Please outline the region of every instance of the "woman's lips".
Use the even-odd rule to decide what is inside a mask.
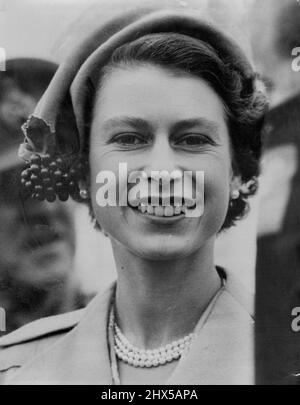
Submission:
[[[183,219],[185,219],[185,217],[184,213],[181,213],[177,215],[168,216],[160,215],[161,214],[157,215],[150,214],[146,211],[144,214],[139,208],[133,207],[129,207],[132,212],[140,218],[151,222],[163,224],[173,223]]]
[[[185,214],[187,207],[185,206],[153,206],[144,204],[140,204],[137,208],[142,214],[146,214],[158,217],[169,217],[178,216],[182,214]]]
[[[189,209],[193,209],[197,204],[192,200],[187,201],[183,199],[177,200],[173,197],[170,198],[168,204],[165,204],[163,199],[160,196],[154,204],[152,198],[143,199],[136,201],[128,201],[129,206],[133,209],[139,211],[143,215],[156,217],[161,218],[171,218],[180,216],[184,216]]]

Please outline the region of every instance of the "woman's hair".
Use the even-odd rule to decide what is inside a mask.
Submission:
[[[227,215],[222,229],[228,228],[233,225],[236,220],[242,218],[248,209],[248,197],[254,194],[257,189],[257,179],[259,172],[259,160],[261,153],[261,134],[267,102],[264,94],[256,89],[257,77],[244,78],[235,68],[232,62],[222,60],[211,46],[200,40],[182,34],[172,33],[161,33],[156,34],[149,34],[134,41],[121,46],[114,51],[108,63],[101,72],[96,94],[101,92],[101,84],[114,68],[135,66],[139,64],[150,64],[165,68],[177,75],[189,74],[198,77],[206,81],[221,98],[223,102],[231,141],[232,153],[232,165],[234,174],[240,176],[243,186],[238,199],[232,200],[229,204]]]

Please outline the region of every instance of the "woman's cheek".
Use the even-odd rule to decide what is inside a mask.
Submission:
[[[224,171],[222,177],[219,172],[214,172],[205,175],[204,198],[204,214],[210,222],[214,222],[219,223],[221,227],[225,219],[227,213],[230,195],[229,176],[224,176]]]

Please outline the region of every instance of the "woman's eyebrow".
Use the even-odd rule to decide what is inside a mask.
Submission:
[[[139,130],[144,131],[150,132],[149,131],[153,130],[153,129],[150,123],[143,119],[142,118],[126,116],[122,116],[120,117],[115,117],[108,119],[103,122],[102,127],[105,131],[108,131],[116,127],[124,126],[128,126]]]
[[[211,135],[219,139],[219,126],[217,122],[208,119],[203,117],[196,117],[198,118],[193,118],[181,120],[174,123],[171,127],[171,132],[178,132],[183,130],[187,130],[191,129],[195,127],[201,127],[201,129],[208,131]],[[102,127],[106,132],[117,127],[124,126],[132,127],[144,132],[150,132],[154,131],[154,127],[147,121],[139,117],[125,116],[115,117],[107,119],[103,122]]]
[[[219,126],[217,122],[209,120],[209,119],[202,117],[198,118],[194,118],[182,120],[175,123],[172,127],[172,132],[178,132],[183,130],[187,130],[191,129],[195,127],[200,127],[205,130],[209,131],[209,133],[217,138],[219,138]]]

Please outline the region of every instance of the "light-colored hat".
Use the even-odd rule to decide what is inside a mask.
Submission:
[[[148,34],[167,32],[181,33],[202,40],[215,49],[219,57],[229,66],[240,74],[243,79],[254,79],[255,75],[254,71],[246,56],[237,43],[210,23],[201,19],[194,11],[180,11],[166,10],[154,11],[135,9],[127,13],[123,13],[100,26],[81,43],[77,47],[59,67],[49,87],[43,96],[33,114],[23,127],[26,141],[21,145],[19,152],[21,158],[28,161],[33,152],[44,153],[52,150],[60,155],[75,156],[81,151],[89,128],[89,120],[88,113],[92,110],[91,102],[99,77],[100,70],[109,60],[114,50],[124,44]]]

